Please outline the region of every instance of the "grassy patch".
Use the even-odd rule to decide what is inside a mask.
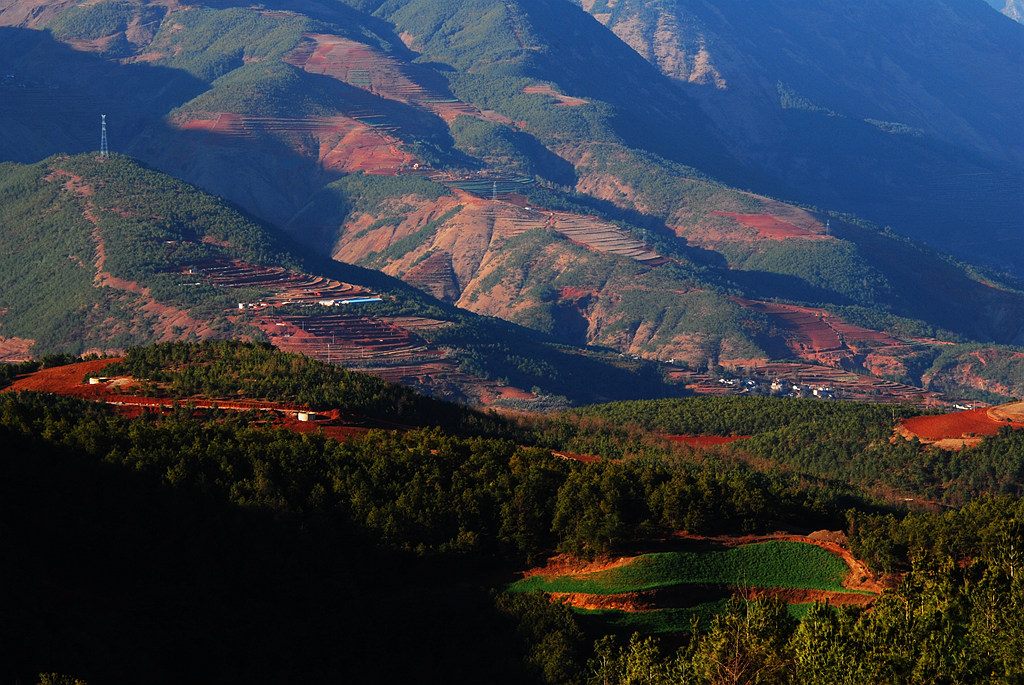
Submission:
[[[737,586],[794,588],[845,591],[841,583],[849,571],[844,562],[818,546],[800,542],[770,541],[722,550],[699,552],[677,552],[643,555],[629,564],[605,571],[577,576],[562,576],[551,578],[536,576],[519,581],[508,588],[512,592],[526,592],[535,591],[598,594],[617,594],[691,583],[716,584]]]

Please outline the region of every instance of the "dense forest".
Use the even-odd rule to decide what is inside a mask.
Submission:
[[[763,682],[1017,682],[1024,674],[1020,665],[1024,517],[1018,493],[999,496],[1005,482],[1019,483],[1019,465],[978,483],[964,506],[914,513],[871,496],[871,480],[811,459],[797,437],[814,427],[820,443],[840,454],[876,449],[876,437],[891,429],[892,408],[819,402],[697,398],[593,407],[543,419],[504,419],[416,397],[404,390],[258,344],[219,343],[140,348],[106,371],[146,377],[146,392],[180,399],[173,411],[129,418],[100,403],[28,392],[0,394],[0,437],[8,447],[0,463],[0,514],[5,544],[4,643],[3,683],[76,677],[90,683],[205,681],[272,682],[344,677],[363,681],[596,683]],[[817,605],[798,620],[775,599],[732,600],[702,629],[668,639],[612,630],[538,593],[508,594],[501,590],[523,568],[559,551],[586,558],[617,552],[673,529],[702,535],[766,532],[779,529],[844,529],[854,552],[876,570],[898,580],[867,610]],[[368,415],[392,408],[413,428],[399,432],[373,431],[342,441],[270,427],[256,412],[197,411],[187,400],[239,396],[302,402]],[[696,453],[659,436],[672,432],[754,435],[732,447]],[[1020,456],[1019,438],[1009,433],[991,440],[988,451]],[[556,458],[553,450],[605,457],[592,462]],[[908,465],[925,453],[918,447],[894,451]],[[8,380],[43,363],[3,368]]]

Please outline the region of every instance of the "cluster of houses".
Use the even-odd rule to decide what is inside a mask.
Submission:
[[[375,297],[360,297],[329,299],[320,299],[315,303],[321,306],[339,306],[357,304],[363,304],[381,302],[382,298],[374,296]],[[261,309],[270,306],[265,302],[238,302],[238,310]],[[312,306],[313,303],[306,303],[302,306]],[[290,304],[288,301],[282,304]]]
[[[828,385],[804,384],[787,380],[775,379],[770,382],[766,380],[751,377],[741,378],[733,378],[719,377],[718,382],[723,385],[736,389],[741,393],[787,397],[813,397],[821,399],[835,399],[835,391],[833,387]]]

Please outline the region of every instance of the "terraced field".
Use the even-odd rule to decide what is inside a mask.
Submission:
[[[310,304],[325,300],[340,300],[373,297],[373,293],[361,287],[322,277],[296,273],[280,267],[261,267],[237,262],[210,262],[189,268],[189,273],[199,275],[217,286],[229,288],[263,288],[273,293],[263,300],[263,305],[272,306],[284,304]]]
[[[650,266],[662,264],[668,261],[646,244],[629,236],[626,232],[612,224],[593,217],[561,212],[551,213],[550,225],[553,230],[580,244],[600,252],[625,256]]]
[[[344,173],[361,172],[392,175],[413,167],[417,162],[413,156],[401,149],[402,143],[394,134],[398,127],[377,115],[292,118],[284,117],[264,117],[218,112],[176,123],[180,130],[207,133],[201,144],[219,147],[260,145],[267,137],[286,140],[290,145],[304,146],[313,141],[315,146],[314,152],[324,170]]]
[[[401,62],[367,45],[336,36],[324,34],[306,34],[299,46],[285,57],[285,61],[310,73],[331,77],[385,98],[422,107],[450,122],[459,114],[489,119],[479,110],[454,98],[436,74],[415,65]]]

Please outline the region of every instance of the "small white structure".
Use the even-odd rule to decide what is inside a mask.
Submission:
[[[312,412],[306,411],[299,411],[297,414],[297,420],[301,422],[307,422],[311,420],[316,418],[316,414]]]

